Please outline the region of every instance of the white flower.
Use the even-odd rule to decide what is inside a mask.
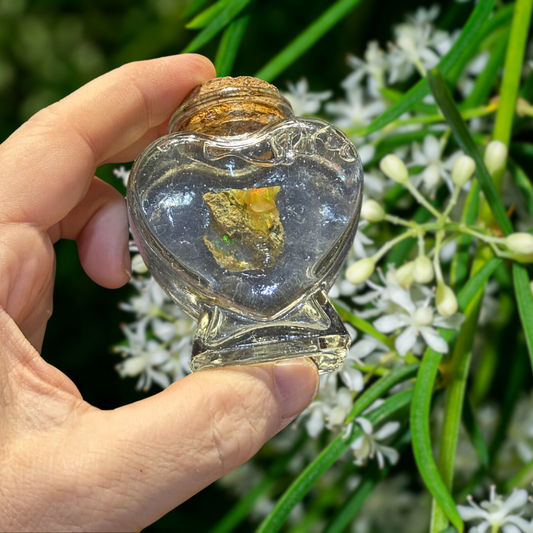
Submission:
[[[477,520],[481,520],[474,530],[478,533],[486,533],[490,527],[490,533],[497,533],[502,528],[503,533],[533,533],[533,525],[519,515],[511,513],[523,511],[528,501],[528,494],[526,490],[515,490],[505,502],[501,496],[496,494],[494,485],[490,491],[490,496],[488,501],[484,501],[479,505],[474,502],[471,496],[468,497],[469,506],[458,505],[457,509],[463,520],[468,521]]]
[[[416,142],[413,143],[412,150],[412,163],[408,166],[421,166],[425,167],[423,171],[412,180],[416,187],[422,185],[423,189],[433,196],[440,183],[441,178],[445,181],[451,193],[453,190],[453,186],[450,174],[456,159],[461,155],[461,151],[457,151],[443,161],[442,157],[440,144],[436,137],[432,135],[427,135],[424,139],[422,147]]]
[[[354,343],[350,349],[348,357],[352,358],[354,360],[360,360],[370,356],[374,359],[382,356],[390,352],[390,349],[385,345],[380,342],[373,337],[367,334],[365,334],[362,339]]]
[[[282,92],[283,96],[289,101],[296,116],[313,115],[317,113],[321,106],[322,102],[330,98],[332,94],[332,91],[315,92],[309,92],[308,81],[304,78],[295,83],[289,82],[287,83],[290,93]]]
[[[438,40],[434,43],[434,29],[431,23],[437,16],[439,12],[439,7],[435,5],[428,10],[420,7],[414,16],[410,17],[408,22],[398,25],[395,29],[396,41],[389,54],[388,59],[390,66],[389,84],[407,79],[413,72],[415,66],[421,75],[425,75],[426,70],[436,66],[440,58],[436,50],[436,44],[442,49],[443,31],[437,33]]]
[[[369,95],[375,98],[380,97],[380,89],[384,87],[384,80],[386,71],[388,67],[387,57],[381,49],[376,41],[372,41],[368,43],[363,60],[352,55],[348,55],[348,63],[354,70],[340,85],[345,89],[349,89],[359,85],[365,76],[367,76],[367,88]]]
[[[134,377],[140,374],[140,378],[137,384],[137,389],[150,390],[153,381],[165,389],[170,384],[170,380],[167,374],[159,368],[169,361],[170,355],[167,349],[163,347],[156,340],[147,340],[146,335],[146,321],[141,321],[122,327],[124,334],[128,342],[128,346],[117,346],[116,350],[127,356],[125,360],[117,365],[117,369],[121,377]]]
[[[402,308],[402,311],[392,314],[383,316],[373,322],[374,328],[383,333],[391,333],[398,329],[405,328],[395,341],[395,348],[400,356],[404,356],[412,349],[420,335],[429,347],[438,353],[448,353],[448,344],[432,326],[450,329],[455,329],[463,322],[464,316],[458,313],[452,317],[435,316],[433,310],[429,305],[429,298],[421,304],[413,302],[409,292],[399,287],[390,290],[390,299]]]
[[[346,91],[346,101],[332,102],[328,102],[325,107],[326,112],[334,116],[334,122],[338,127],[348,129],[362,127],[366,125],[385,110],[385,105],[382,100],[368,100],[364,98],[363,91],[360,87],[356,86]]]
[[[352,394],[347,388],[343,387],[337,388],[337,380],[324,375],[321,379],[321,385],[319,391],[319,399],[311,404],[304,412],[302,416],[309,415],[305,423],[306,430],[311,437],[316,438],[325,427],[330,430],[343,425],[346,418],[351,409],[353,401]]]
[[[157,283],[154,278],[150,276],[151,277],[131,278],[130,282],[137,290],[139,294],[130,298],[129,302],[119,304],[120,308],[126,311],[135,313],[138,318],[143,319],[149,319],[159,315],[163,306],[169,301],[168,297],[161,287]]]
[[[117,178],[122,180],[124,187],[127,187],[128,182],[131,170],[132,169],[127,169],[123,166],[121,166],[117,169],[113,169],[113,173]]]
[[[363,220],[359,222],[358,229],[353,244],[353,251],[356,258],[362,258],[367,257],[367,253],[364,246],[370,246],[374,244],[374,241],[367,236],[362,230],[368,226],[368,222]]]
[[[362,359],[374,352],[378,348],[383,346],[377,341],[369,336],[353,344],[349,351],[342,367],[336,372],[328,375],[328,379],[332,379],[338,374],[344,384],[351,391],[361,392],[364,387],[364,380],[362,372],[354,367],[354,363],[363,366]],[[385,352],[389,351],[385,346]]]
[[[391,464],[395,464],[398,460],[399,456],[398,452],[393,448],[379,443],[378,441],[385,440],[399,430],[400,422],[388,422],[374,433],[374,429],[370,421],[363,417],[359,417],[354,420],[361,427],[363,434],[356,438],[350,446],[354,451],[355,461],[353,463],[359,466],[364,465],[369,461],[367,460],[376,457],[380,470],[385,466],[385,457]],[[353,429],[350,424],[347,427],[345,434],[347,438]]]
[[[148,272],[148,269],[142,257],[139,253],[136,253],[131,259],[131,261],[132,271],[137,273],[140,274],[144,274]]]

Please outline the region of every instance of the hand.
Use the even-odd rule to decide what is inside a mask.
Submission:
[[[0,453],[0,530],[63,531],[139,531],[218,478],[250,458],[270,438],[295,418],[314,398],[318,384],[316,367],[304,358],[287,363],[228,368],[191,375],[151,398],[105,413],[85,403],[75,385],[57,369],[47,364],[39,355],[46,324],[51,313],[55,259],[53,245],[59,238],[76,239],[83,268],[96,283],[113,289],[128,282],[130,265],[125,201],[117,191],[94,176],[95,168],[104,163],[132,160],[148,143],[167,132],[169,117],[186,94],[199,83],[216,75],[210,62],[198,55],[184,55],[126,65],[97,79],[61,101],[39,112],[0,146]]]

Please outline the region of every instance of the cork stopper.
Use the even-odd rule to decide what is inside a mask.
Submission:
[[[241,76],[216,78],[205,82],[199,85],[188,94],[172,118],[170,124],[170,132],[197,132],[215,136],[229,136],[240,135],[256,131],[293,115],[292,109],[289,102],[281,95],[276,87],[260,79],[251,77]]]

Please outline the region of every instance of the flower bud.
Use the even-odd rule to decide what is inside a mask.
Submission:
[[[380,168],[384,174],[394,181],[398,183],[403,184],[407,182],[408,178],[408,171],[406,166],[404,162],[397,156],[393,154],[390,154],[381,159],[380,164]]]
[[[422,284],[431,282],[434,277],[434,272],[433,265],[430,259],[426,256],[420,256],[415,259],[414,264],[413,273],[413,277],[415,281]]]
[[[375,200],[369,199],[364,202],[361,209],[361,217],[365,220],[372,222],[379,222],[383,220],[385,216],[385,212],[383,208]]]
[[[532,282],[531,280],[529,285],[532,296],[533,298],[533,280]]]
[[[145,264],[140,254],[135,254],[132,258],[131,262],[132,268],[133,271],[140,274],[143,274],[149,271]]]
[[[484,158],[484,162],[490,174],[493,175],[497,171],[502,168],[507,158],[508,150],[505,144],[499,141],[491,141],[488,145],[485,151]]]
[[[458,310],[458,302],[455,294],[453,290],[448,286],[443,283],[440,283],[437,288],[436,295],[436,306],[438,311],[442,316],[447,317],[453,316]]]
[[[407,287],[411,285],[414,281],[413,273],[414,267],[414,260],[401,266],[396,272],[396,282],[403,287]]]
[[[510,235],[505,238],[504,242],[506,247],[510,250],[517,253],[524,254],[529,254],[533,253],[533,236],[529,233],[522,232],[518,232]]]
[[[460,189],[471,178],[475,170],[476,165],[474,161],[470,156],[462,155],[456,159],[453,167],[452,174],[452,179],[455,185],[457,185]]]
[[[375,262],[373,258],[368,257],[360,260],[354,263],[347,268],[345,275],[346,279],[350,282],[356,285],[360,284],[367,280],[371,276],[375,269]]]

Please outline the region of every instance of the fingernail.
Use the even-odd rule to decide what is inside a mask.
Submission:
[[[319,381],[318,373],[316,365],[310,360],[306,358],[294,359],[276,362],[274,374],[277,388],[280,398],[282,410],[282,420],[291,419],[295,417],[307,407],[315,397],[318,391]]]
[[[128,280],[131,279],[132,273],[131,260],[129,248],[126,248],[124,255],[123,262],[123,269],[126,274],[128,278]]]

